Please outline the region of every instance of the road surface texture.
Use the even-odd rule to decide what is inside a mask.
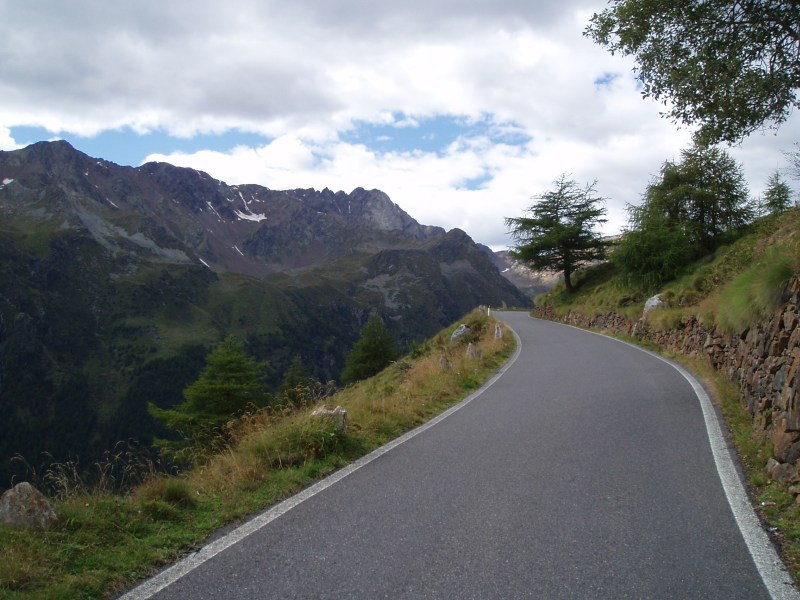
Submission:
[[[494,382],[440,421],[252,522],[232,538],[219,540],[159,577],[128,593],[125,600],[328,598],[332,599],[525,598],[556,599],[723,599],[798,598],[770,548],[748,547],[721,482],[698,396],[691,382],[666,361],[624,343],[559,324],[532,319],[523,313],[500,313],[522,340],[518,356]],[[767,540],[743,500],[758,539]]]

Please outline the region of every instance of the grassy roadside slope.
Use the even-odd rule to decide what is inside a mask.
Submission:
[[[477,310],[462,319],[472,332],[454,343],[449,340],[454,326],[442,332],[376,376],[332,395],[308,399],[307,406],[297,410],[263,411],[246,416],[228,425],[233,442],[210,455],[202,457],[194,467],[175,477],[158,473],[152,463],[126,465],[129,469],[145,470],[144,482],[125,494],[116,494],[103,484],[87,490],[71,474],[69,465],[54,465],[44,478],[58,492],[53,505],[61,521],[49,531],[35,532],[0,526],[0,597],[14,600],[100,598],[112,596],[162,566],[201,546],[211,533],[284,498],[438,414],[481,386],[512,355],[516,342],[511,334],[495,340],[495,319]],[[312,407],[320,404],[339,405],[348,410],[348,429],[343,435],[330,420],[311,418]],[[481,358],[468,358],[465,351],[469,341],[482,350]]]
[[[577,290],[573,295],[566,294],[562,283],[536,299],[536,306],[551,306],[557,314],[563,315],[572,310],[589,315],[614,312],[636,321],[642,314],[645,301],[652,295],[658,293],[667,306],[647,315],[650,326],[669,328],[686,316],[692,315],[709,324],[716,323],[728,331],[736,331],[753,323],[774,310],[782,289],[793,273],[800,271],[800,208],[793,208],[779,216],[764,217],[756,221],[750,232],[731,244],[720,248],[691,265],[676,279],[657,289],[643,289],[627,283],[610,261],[580,270],[575,276]]]

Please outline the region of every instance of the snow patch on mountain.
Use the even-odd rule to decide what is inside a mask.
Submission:
[[[267,219],[267,216],[264,214],[244,213],[238,210],[234,210],[234,214],[235,213],[239,219],[248,220],[256,222],[259,222]]]

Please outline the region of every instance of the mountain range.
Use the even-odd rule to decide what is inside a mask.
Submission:
[[[122,439],[147,444],[158,429],[145,410],[149,400],[167,408],[182,400],[181,389],[196,378],[210,349],[228,334],[238,336],[251,356],[268,362],[266,381],[275,389],[294,358],[299,356],[308,373],[321,380],[337,380],[348,351],[371,313],[378,313],[404,349],[430,336],[478,305],[530,307],[530,299],[500,274],[491,251],[474,243],[463,231],[419,224],[379,190],[338,191],[305,189],[278,191],[257,185],[228,185],[202,172],[157,162],[130,168],[85,155],[63,141],[37,143],[20,150],[0,153],[0,412],[0,487],[27,462],[34,465],[45,459],[91,461]]]

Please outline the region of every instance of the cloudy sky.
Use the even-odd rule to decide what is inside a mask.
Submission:
[[[464,229],[475,240],[499,249],[511,244],[502,218],[522,215],[534,195],[546,192],[563,172],[582,184],[597,180],[597,194],[608,199],[606,233],[617,233],[625,223],[625,203],[638,203],[645,188],[665,160],[678,158],[691,133],[658,116],[663,107],[640,97],[629,60],[612,56],[582,36],[590,15],[606,7],[604,0],[405,0],[401,3],[370,0],[132,0],[124,3],[105,0],[0,0],[0,150],[11,150],[39,140],[65,139],[89,155],[132,166],[156,159],[202,170],[229,183],[258,183],[274,189],[312,188],[350,191],[357,187],[381,189],[420,223]],[[770,173],[788,167],[784,154],[800,137],[800,118],[796,114],[777,132],[756,133],[729,152],[741,163],[754,196],[760,194]]]

